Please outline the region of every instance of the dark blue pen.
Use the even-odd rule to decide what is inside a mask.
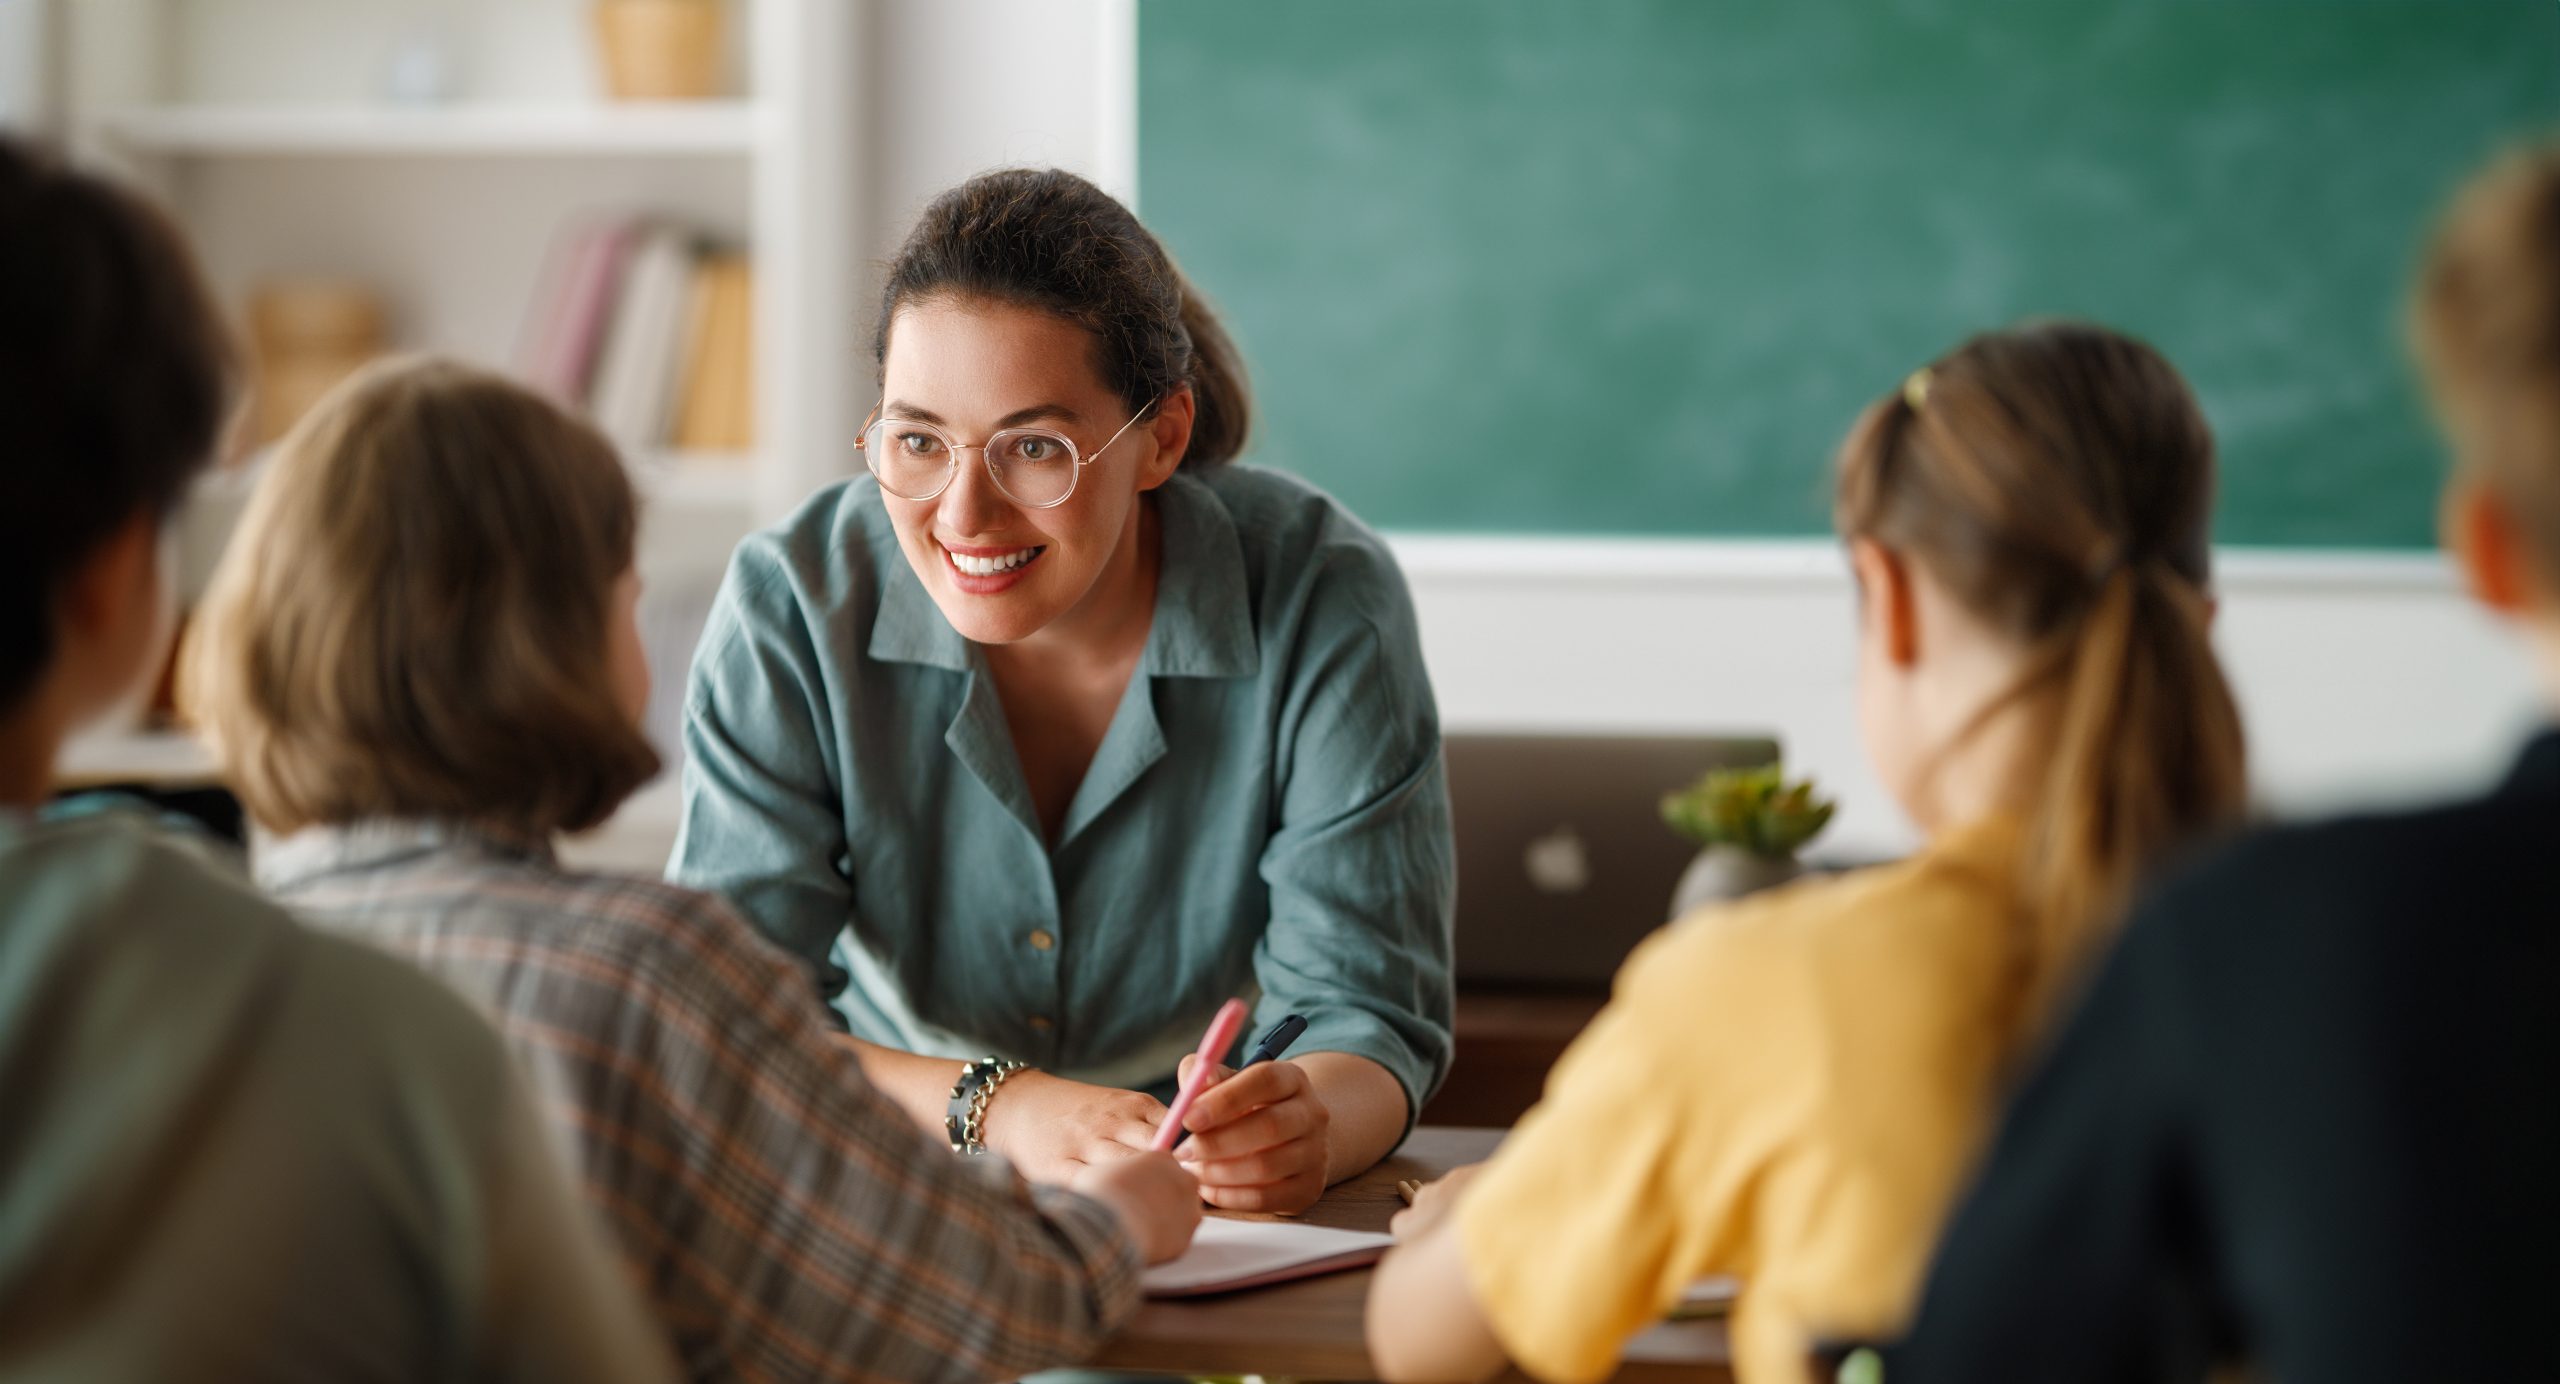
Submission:
[[[1308,1020],[1302,1015],[1292,1013],[1281,1019],[1262,1037],[1243,1064],[1244,1068],[1278,1059],[1308,1027]],[[1189,1142],[1190,1136],[1187,1132],[1177,1146]]]
[[[1257,1064],[1278,1059],[1308,1027],[1308,1020],[1302,1015],[1293,1013],[1284,1017],[1260,1040],[1243,1065],[1248,1068]]]

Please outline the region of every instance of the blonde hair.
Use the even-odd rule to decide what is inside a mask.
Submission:
[[[611,446],[594,430],[504,378],[441,360],[401,360],[372,366],[328,396],[281,443],[213,579],[183,654],[181,700],[216,749],[250,815],[272,831],[396,816],[464,821],[534,839],[594,826],[659,769],[659,760],[617,699],[608,670],[612,589],[632,562],[637,519],[634,492]]]
[[[2434,235],[2419,275],[2412,314],[2417,352],[2437,406],[2463,462],[2514,508],[2548,574],[2560,560],[2560,143],[2548,142],[2508,154],[2473,180],[2457,197]]]
[[[2029,652],[2024,677],[1972,723],[2023,700],[2034,709],[2039,745],[2026,758],[2022,789],[2030,838],[2018,894],[2035,932],[2022,941],[2023,1014],[2036,1015],[2114,921],[2140,877],[2169,853],[2243,811],[2246,789],[2242,723],[2208,638],[2209,522],[2215,475],[2213,439],[2191,394],[2172,366],[2144,343],[2092,324],[2040,323],[1973,338],[1866,409],[1841,452],[1835,519],[1843,537],[1869,537],[1922,565],[1966,608]]]

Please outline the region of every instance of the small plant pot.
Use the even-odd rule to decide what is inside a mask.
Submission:
[[[1715,845],[1704,848],[1683,872],[1673,895],[1670,916],[1676,918],[1701,905],[1729,901],[1795,880],[1802,872],[1801,862],[1792,856],[1769,858],[1732,845]]]
[[[596,0],[593,15],[607,93],[617,101],[677,101],[710,99],[720,94],[726,63],[727,26],[724,0]]]

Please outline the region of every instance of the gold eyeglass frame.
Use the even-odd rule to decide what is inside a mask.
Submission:
[[[1047,509],[1064,504],[1077,490],[1083,469],[1098,459],[1161,401],[1161,395],[1144,405],[1089,457],[1082,454],[1074,439],[1052,428],[1026,427],[999,429],[980,444],[961,444],[940,426],[881,414],[885,401],[868,413],[854,445],[864,456],[865,469],[879,482],[884,492],[914,503],[930,502],[946,491],[959,472],[961,451],[977,450],[995,488],[1011,502],[1024,508]],[[1009,489],[990,461],[991,450],[1007,439],[1027,436],[1043,438],[1063,445],[1072,465],[1066,490],[1054,499],[1039,503],[1022,499]],[[942,443],[950,457],[939,483],[923,494],[908,495],[893,489],[879,467],[879,454],[868,446],[875,430],[893,426],[927,432]]]

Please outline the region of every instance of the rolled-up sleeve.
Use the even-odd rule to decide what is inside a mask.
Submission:
[[[689,681],[683,735],[682,815],[667,875],[676,882],[725,896],[766,936],[800,960],[830,1007],[848,981],[831,952],[851,916],[853,891],[846,869],[845,829],[817,639],[778,555],[751,539],[733,560],[700,643]]]
[[[1383,547],[1331,549],[1301,625],[1276,748],[1283,766],[1277,782],[1277,824],[1258,866],[1270,896],[1271,917],[1254,954],[1261,1027],[1298,1012],[1310,1021],[1295,1050],[1346,1052],[1376,1061],[1399,1080],[1408,1098],[1408,1129],[1446,1072],[1452,1056],[1454,859],[1440,730],[1408,595]]]

